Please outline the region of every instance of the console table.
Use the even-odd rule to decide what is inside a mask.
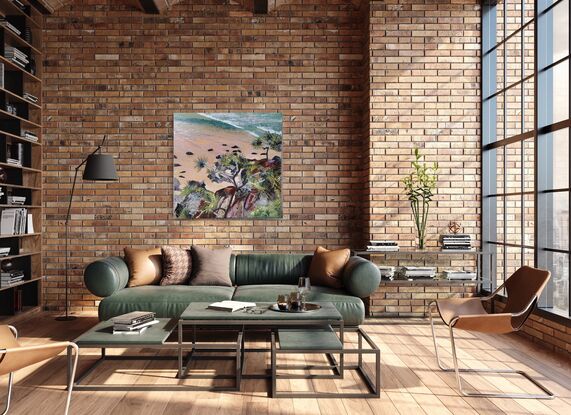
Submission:
[[[443,298],[452,297],[469,297],[478,294],[484,286],[491,285],[490,276],[495,275],[496,262],[494,253],[478,250],[445,251],[438,249],[427,249],[423,250],[403,248],[392,252],[358,251],[354,254],[365,257],[378,265],[400,266],[409,265],[435,266],[438,272],[445,268],[466,267],[474,267],[476,272],[476,280],[448,280],[443,278],[407,280],[399,279],[389,280],[383,278],[376,292],[371,295],[366,303],[368,315],[372,317],[424,317],[427,305],[432,301]]]

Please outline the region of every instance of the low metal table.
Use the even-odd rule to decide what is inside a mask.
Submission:
[[[113,334],[111,321],[101,322],[74,341],[81,348],[101,348],[101,357],[76,378],[74,382],[74,389],[98,391],[105,390],[124,391],[137,390],[144,391],[179,390],[240,391],[242,379],[270,379],[270,397],[362,397],[379,396],[380,386],[380,351],[367,335],[360,328],[345,328],[342,317],[334,305],[328,302],[323,302],[320,309],[309,313],[285,313],[269,310],[270,303],[258,303],[256,308],[232,313],[209,309],[209,303],[191,303],[178,319],[159,319],[159,324],[153,325],[140,335]],[[84,384],[85,379],[103,362],[121,360],[176,360],[178,364],[176,377],[181,380],[176,384]],[[277,391],[277,378],[300,379],[343,378],[345,369],[351,370],[355,369],[364,381],[369,390],[369,394],[332,394],[328,393],[288,394]],[[277,364],[277,356],[289,353],[325,354],[329,365],[287,367],[286,370],[303,370],[314,369],[331,371],[331,374],[280,375],[277,371],[285,368]],[[235,360],[234,374],[193,374],[189,365],[196,360],[223,360]],[[271,352],[271,364],[265,373],[244,374],[244,363],[247,353]],[[176,350],[178,355],[164,356],[122,355],[107,355],[106,349],[138,349],[143,348]],[[262,331],[270,334],[271,348],[245,348],[245,338],[249,331]],[[182,383],[184,379],[230,379],[234,381],[232,386],[195,386]],[[374,382],[365,373],[361,356],[373,353],[376,358]],[[359,346],[355,348],[344,348],[344,336],[346,331],[357,332]],[[231,336],[228,341],[214,341],[202,339],[198,334],[209,331]],[[345,365],[344,354],[358,354],[358,365]],[[177,342],[168,339],[177,330]],[[363,349],[363,338],[368,344],[370,349]],[[190,340],[185,339],[185,334],[192,336]],[[291,341],[297,338],[305,341]],[[338,361],[334,355],[339,355]]]

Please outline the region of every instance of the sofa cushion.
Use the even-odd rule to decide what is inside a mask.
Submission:
[[[162,275],[161,248],[141,249],[137,249],[124,247],[125,261],[128,266],[130,275],[128,285],[129,287],[133,287],[153,284],[158,284],[161,279]]]
[[[313,286],[310,291],[306,294],[308,302],[330,302],[334,304],[343,317],[345,325],[352,326],[356,326],[362,323],[365,317],[365,309],[362,300],[348,294],[342,290],[318,286]],[[264,284],[262,285],[247,285],[237,287],[232,299],[238,301],[267,302],[276,302],[278,294],[288,294],[293,291],[297,291],[297,285],[289,284]]]
[[[297,284],[298,278],[307,276],[308,271],[312,256],[311,255],[291,254],[242,254],[236,256],[235,284],[239,286],[258,284]]]
[[[191,302],[213,302],[217,301],[228,300],[232,298],[234,291],[234,287],[212,286],[200,286],[173,285],[169,286],[146,286],[127,288],[118,291],[102,300],[99,307],[99,318],[103,321],[119,315],[134,311],[151,311],[156,313],[158,318],[169,318],[178,317]]]
[[[315,250],[308,273],[312,285],[322,286],[326,286],[339,289],[343,287],[342,274],[343,276],[343,270],[349,259],[351,253],[349,249],[328,250],[325,248],[320,246]]]
[[[190,285],[195,286],[232,286],[230,272],[232,248],[224,248],[211,250],[207,248],[196,246],[192,246],[193,275],[190,281]]]
[[[163,246],[161,249],[163,264],[163,275],[160,284],[161,286],[172,285],[186,284],[191,277],[192,265],[192,257],[190,249],[189,250],[174,246]]]

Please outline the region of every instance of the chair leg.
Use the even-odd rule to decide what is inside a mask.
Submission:
[[[68,369],[69,376],[68,379],[68,385],[67,390],[68,390],[65,409],[65,415],[68,415],[71,401],[71,397],[78,363],[79,355],[79,350],[78,346],[74,343],[70,343],[67,350],[68,356],[68,366],[71,365],[71,369],[69,366]],[[72,363],[70,358],[72,351],[74,354]]]
[[[438,365],[440,369],[446,372],[455,372],[460,393],[465,396],[472,397],[501,398],[526,399],[552,399],[556,396],[552,392],[525,372],[520,370],[508,369],[469,369],[459,368],[455,343],[453,327],[449,325],[449,330],[454,368],[445,367],[441,362],[439,357],[437,344],[432,315],[432,307],[435,303],[433,302],[428,305],[428,310],[435,350],[435,354]],[[513,393],[504,394],[500,393],[466,392],[462,385],[462,379],[459,373],[469,373],[512,374],[518,374],[522,376],[532,383],[537,387],[545,393],[543,394]]]
[[[13,372],[9,374],[8,386],[8,390],[5,407],[2,413],[2,415],[6,415],[8,413],[10,405],[12,392],[13,384]]]

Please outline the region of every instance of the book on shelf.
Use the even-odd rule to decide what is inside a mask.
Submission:
[[[443,251],[464,250],[471,250],[472,246],[471,240],[471,236],[467,234],[445,234],[440,236],[441,247]]]
[[[11,23],[4,17],[0,17],[0,26],[5,28],[9,30],[18,36],[21,36],[22,32],[15,26]]]
[[[437,271],[435,267],[429,267],[407,266],[403,266],[398,269],[396,275],[401,279],[413,280],[418,279],[433,279],[436,275]]]
[[[383,279],[394,280],[395,275],[396,267],[393,266],[379,265],[378,268],[380,272],[382,280]]]
[[[21,132],[21,137],[32,141],[38,141],[38,136],[34,133],[30,131],[26,130],[25,130]]]
[[[7,202],[8,204],[19,205],[24,205],[26,201],[26,197],[24,196],[7,195]]]
[[[477,276],[476,272],[461,270],[444,270],[443,273],[444,277],[449,280],[474,280],[478,277]]]
[[[23,95],[23,97],[24,99],[33,103],[37,103],[38,102],[38,98],[34,95],[27,92],[26,91]]]
[[[0,217],[0,234],[5,235],[18,235],[26,233],[27,217],[27,208],[8,208],[2,210]]]
[[[9,255],[10,254],[11,248],[9,247],[0,247],[0,257],[5,257]]]
[[[220,311],[233,312],[241,310],[248,308],[256,307],[256,303],[250,302],[245,302],[228,300],[224,300],[224,301],[212,303],[207,308],[216,310]]]
[[[367,251],[372,252],[394,252],[399,250],[398,242],[390,240],[371,240],[369,245],[367,245]]]
[[[12,271],[8,272],[1,272],[0,275],[0,285],[4,287],[13,285],[19,283],[24,280],[25,275],[23,271]]]

